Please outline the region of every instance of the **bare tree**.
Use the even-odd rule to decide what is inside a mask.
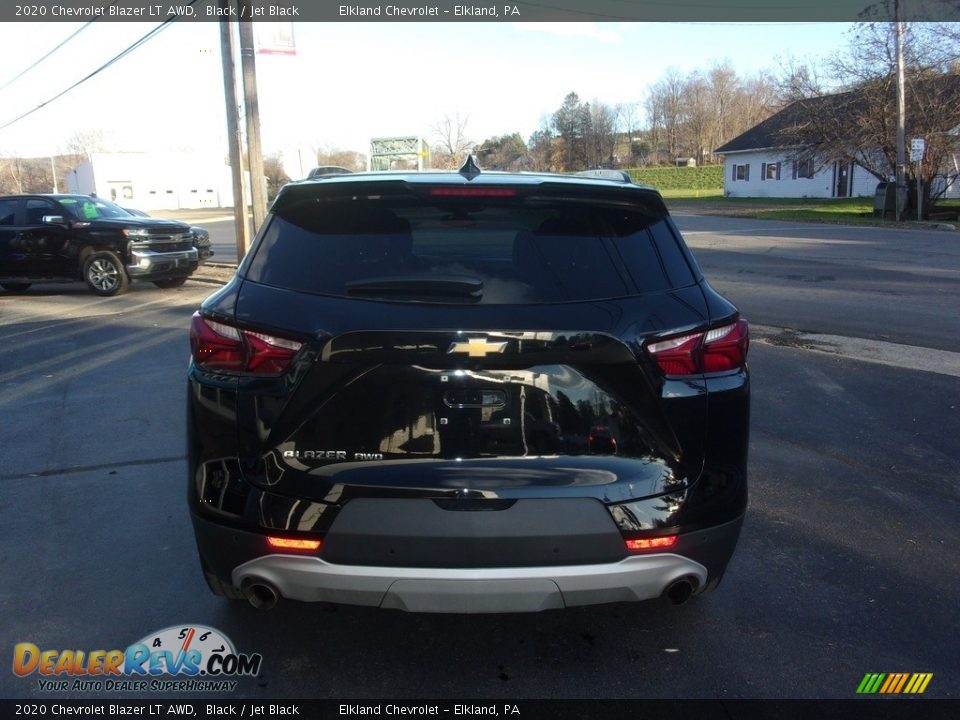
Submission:
[[[730,122],[729,118],[739,85],[739,81],[734,70],[728,63],[714,65],[709,71],[707,77],[707,82],[709,86],[709,95],[713,112],[713,124],[710,142],[711,153],[714,148],[718,147],[731,137],[728,133]]]
[[[332,165],[342,167],[357,172],[365,171],[367,168],[367,156],[361,153],[355,151],[329,147],[317,150],[317,165]]]
[[[473,147],[474,143],[467,135],[467,127],[469,116],[461,117],[458,112],[452,116],[447,114],[432,126],[432,132],[436,141],[432,144],[432,163],[436,168],[455,169],[461,166],[466,155]]]
[[[38,158],[23,158],[18,156],[0,157],[0,193],[42,193],[52,191],[53,183],[51,161],[50,157]]]
[[[685,80],[675,68],[670,68],[664,77],[649,88],[646,104],[651,131],[651,139],[654,144],[654,151],[659,155],[664,154],[671,164],[680,153],[686,117],[684,94]]]
[[[693,73],[688,78],[684,88],[686,104],[687,147],[696,159],[698,165],[703,165],[707,152],[713,151],[709,146],[715,119],[709,83],[698,73]]]
[[[617,126],[619,122],[616,108],[595,99],[586,106],[589,120],[585,127],[585,151],[587,167],[614,167],[617,161],[615,154],[617,141]]]
[[[803,63],[791,56],[779,58],[779,68],[775,78],[776,88],[776,97],[779,105],[784,106],[797,100],[819,96],[824,94],[826,90],[825,82],[821,79],[819,69],[811,63]]]
[[[107,151],[107,146],[103,130],[97,129],[84,129],[74,132],[66,142],[65,149],[67,154],[78,156],[80,161],[84,160],[88,160],[93,153]]]
[[[263,157],[264,173],[267,184],[267,191],[268,199],[275,197],[278,191],[284,184],[288,183],[291,179],[284,170],[281,157],[277,154]]]
[[[828,66],[835,82],[846,87],[846,91],[815,99],[799,101],[789,107],[790,121],[782,132],[782,142],[795,146],[800,159],[812,158],[820,166],[834,160],[855,161],[882,181],[895,175],[897,126],[895,53],[890,23],[868,23],[856,28],[845,51],[833,58]],[[906,136],[926,139],[926,153],[920,174],[924,196],[929,200],[931,186],[938,184],[941,191],[958,176],[955,160],[960,147],[952,129],[960,125],[960,75],[953,67],[958,50],[951,42],[950,27],[908,24],[906,58]],[[917,166],[908,165],[908,179],[917,182]]]

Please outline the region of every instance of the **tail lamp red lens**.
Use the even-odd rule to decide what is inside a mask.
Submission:
[[[673,547],[676,543],[679,536],[676,535],[625,540],[627,550],[634,552],[638,551],[661,550]]]
[[[205,369],[220,372],[245,372],[257,374],[274,375],[284,373],[303,344],[289,339],[235,327],[231,325],[202,317],[199,313],[194,313],[191,325],[191,349],[194,361],[199,366]]]
[[[666,375],[685,375],[722,372],[740,369],[745,366],[749,343],[749,325],[746,319],[740,318],[736,322],[718,326],[702,332],[688,334],[650,343],[646,347]]]
[[[268,545],[272,548],[283,550],[291,550],[314,551],[320,548],[321,544],[321,540],[317,539],[299,538],[288,538],[273,536],[267,536]]]

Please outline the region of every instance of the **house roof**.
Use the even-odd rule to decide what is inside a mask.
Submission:
[[[872,101],[863,90],[853,90],[794,101],[766,119],[713,151],[720,154],[792,146],[784,138],[789,137],[790,131],[809,122],[810,117],[817,117],[827,121],[842,124],[849,118],[865,111],[865,105]],[[925,84],[934,83],[944,91],[960,97],[960,75],[949,74],[918,81]]]
[[[810,113],[835,115],[847,103],[855,100],[856,92],[845,92],[840,94],[822,96],[794,101],[782,109],[715,150],[716,153],[728,153],[782,147],[786,146],[782,139],[785,132],[803,123]]]

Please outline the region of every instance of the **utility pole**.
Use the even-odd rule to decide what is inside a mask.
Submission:
[[[251,195],[254,230],[258,230],[264,221],[266,213],[266,196],[264,184],[264,169],[260,133],[260,124],[255,61],[255,50],[253,36],[253,27],[249,19],[239,20],[241,64],[246,121],[248,165],[250,173]],[[248,19],[252,16],[252,0],[237,0],[242,16]]]
[[[896,207],[895,218],[899,222],[901,218],[901,209],[906,207],[907,189],[905,185],[905,99],[904,80],[903,13],[902,4],[905,0],[895,0],[897,83],[897,104],[898,108],[897,131],[896,188]]]
[[[50,159],[52,175],[53,183],[53,193],[55,194],[59,193],[56,173],[56,169],[53,156],[51,156]]]
[[[232,22],[225,19],[220,21],[221,54],[227,122],[227,130],[232,181],[236,246],[238,262],[243,259],[249,247],[249,224],[247,218],[247,209],[244,186],[244,167],[242,147],[239,125],[238,106],[236,89]],[[219,0],[220,9],[228,11],[230,0]]]

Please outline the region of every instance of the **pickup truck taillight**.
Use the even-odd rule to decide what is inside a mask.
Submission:
[[[269,375],[277,375],[286,371],[302,345],[299,341],[241,328],[204,317],[195,311],[192,318],[190,338],[192,357],[198,367],[217,372],[239,372]]]
[[[749,325],[746,319],[740,318],[736,322],[720,325],[702,332],[692,333],[650,343],[646,345],[646,349],[656,361],[665,375],[685,375],[731,371],[744,368],[749,345]]]

